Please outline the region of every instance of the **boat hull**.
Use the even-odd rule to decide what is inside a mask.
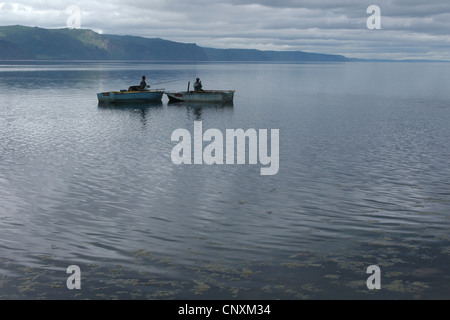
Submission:
[[[98,93],[97,96],[99,102],[152,102],[161,101],[164,93],[164,91],[154,90],[147,91],[131,91],[121,92],[117,91]]]
[[[228,103],[233,102],[234,94],[234,90],[210,90],[206,91],[202,91],[196,92],[192,91],[176,92],[165,92],[171,102],[181,101],[188,102],[195,102],[224,103]]]

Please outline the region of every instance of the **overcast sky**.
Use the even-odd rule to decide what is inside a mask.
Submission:
[[[69,1],[53,0],[30,0],[0,1],[0,25],[13,25],[17,24],[50,28],[66,27],[69,19],[71,26],[76,25],[75,13],[67,8],[79,8],[81,27],[108,34],[133,35],[148,37],[155,37],[187,43],[196,43],[200,46],[218,48],[252,48],[266,50],[297,50],[323,53],[342,54],[348,57],[365,58],[416,59],[441,59],[450,60],[450,0],[283,0],[279,1],[263,0],[111,0],[104,1],[90,0]],[[369,5],[377,5],[381,10],[381,29],[368,30],[367,21],[371,15],[366,12]]]

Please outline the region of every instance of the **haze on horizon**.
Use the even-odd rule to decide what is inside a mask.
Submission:
[[[326,0],[322,1],[306,0],[283,0],[279,1],[263,0],[192,0],[188,1],[174,0],[136,0],[132,1],[112,0],[107,2],[95,0],[44,1],[40,0],[16,0],[0,2],[0,26],[17,25],[36,26],[44,28],[63,28],[76,21],[73,17],[79,12],[79,27],[106,34],[133,35],[152,38],[156,37],[184,43],[195,43],[203,47],[257,49],[264,50],[301,51],[343,55],[353,58],[450,60],[450,1],[438,0],[421,1],[415,0]],[[367,20],[371,15],[366,12],[370,5],[378,5],[381,10],[381,29],[369,30],[366,24]]]

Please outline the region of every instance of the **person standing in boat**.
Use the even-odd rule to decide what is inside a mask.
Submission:
[[[147,88],[151,88],[149,87],[151,86],[147,85],[146,80],[146,76],[142,76],[142,80],[140,84],[140,88],[141,90],[145,90]]]
[[[201,84],[200,78],[196,78],[196,82],[194,84],[194,91],[198,92],[199,91],[203,91],[202,86],[202,82]]]

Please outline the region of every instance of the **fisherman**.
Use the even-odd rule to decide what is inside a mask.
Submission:
[[[142,80],[139,86],[130,86],[128,90],[129,92],[136,91],[142,91],[146,89],[146,88],[150,88],[150,85],[147,85],[146,81],[146,77],[144,76],[142,76]]]
[[[202,86],[202,82],[201,84],[200,78],[196,78],[196,82],[194,84],[194,91],[203,91]]]
[[[142,76],[142,80],[140,84],[140,89],[143,90],[146,88],[150,88],[150,85],[147,85],[146,80],[146,76]]]

